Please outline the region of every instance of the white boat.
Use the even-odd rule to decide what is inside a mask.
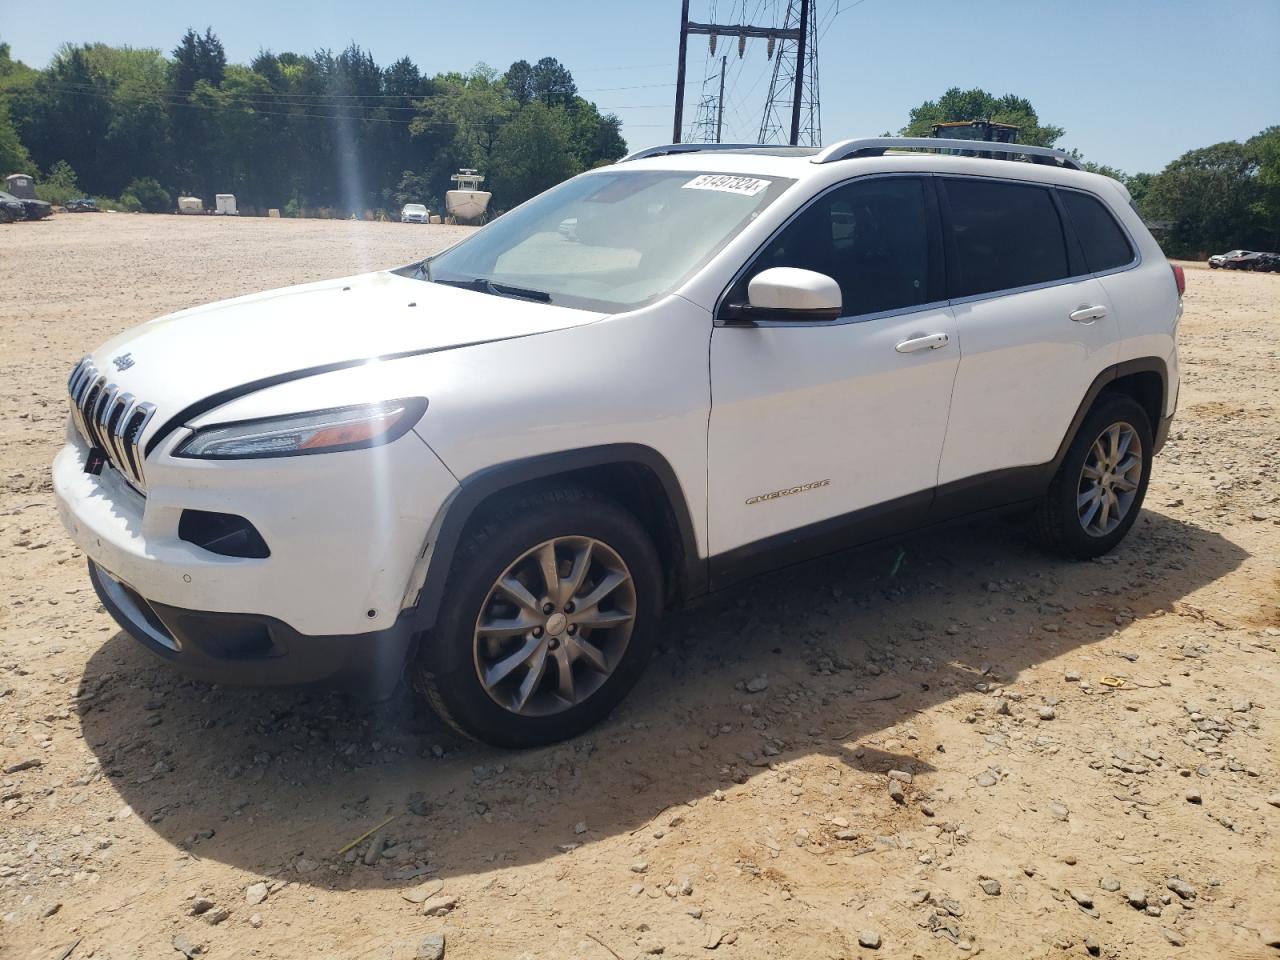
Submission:
[[[458,223],[484,223],[491,197],[491,192],[478,189],[485,178],[472,168],[463,168],[449,179],[457,184],[456,188],[446,192],[445,199],[446,212],[451,219]]]

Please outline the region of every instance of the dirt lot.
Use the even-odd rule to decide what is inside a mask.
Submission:
[[[1280,276],[1189,270],[1181,409],[1137,528],[1116,553],[1100,562],[1070,565],[1035,552],[1007,522],[916,538],[809,566],[672,616],[660,654],[625,706],[592,735],[554,749],[508,754],[462,742],[431,717],[403,704],[369,712],[327,693],[245,692],[184,682],[119,632],[94,598],[81,557],[59,529],[47,470],[64,427],[64,377],[85,349],[146,318],[211,299],[408,260],[449,241],[455,227],[97,215],[0,228],[6,282],[0,301],[0,957],[82,958],[415,958],[428,935],[445,934],[447,958],[626,960],[642,955],[705,957],[1280,957],[1280,428]],[[341,849],[393,815],[376,840]]]

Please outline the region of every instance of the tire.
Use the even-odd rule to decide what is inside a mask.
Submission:
[[[1125,537],[1140,512],[1149,481],[1152,460],[1153,436],[1149,418],[1141,405],[1128,396],[1104,393],[1081,425],[1047,491],[1031,517],[1030,528],[1033,537],[1045,548],[1073,559],[1090,559],[1106,554]],[[1122,456],[1112,468],[1097,469],[1098,453],[1108,454],[1116,436],[1120,437]],[[1081,498],[1099,487],[1111,491],[1114,501],[1103,493],[1083,502]],[[1131,461],[1134,442],[1141,446],[1136,464],[1125,470],[1125,464]],[[1111,523],[1112,503],[1118,511],[1123,506],[1119,521]],[[1124,440],[1126,428],[1129,434],[1127,447]]]
[[[463,735],[500,747],[523,748],[553,743],[580,734],[604,718],[634,686],[652,653],[661,614],[663,577],[657,550],[639,522],[620,505],[584,488],[565,487],[528,494],[492,512],[465,535],[454,560],[435,628],[423,639],[415,671],[415,686],[441,718]],[[543,606],[552,596],[542,562],[548,543],[556,563],[560,595],[550,614]],[[542,625],[508,636],[492,636],[484,627],[520,628],[529,623]],[[498,581],[525,587],[523,606]],[[589,607],[578,611],[572,600],[586,600],[608,587]],[[591,620],[617,622],[612,626],[589,626]],[[572,699],[565,697],[565,669]],[[583,574],[574,577],[584,554]],[[517,667],[507,666],[532,651]]]

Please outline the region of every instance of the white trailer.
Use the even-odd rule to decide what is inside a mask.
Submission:
[[[215,197],[215,213],[219,215],[238,215],[235,195],[231,194],[217,194]]]

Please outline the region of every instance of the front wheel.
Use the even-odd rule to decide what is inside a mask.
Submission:
[[[1082,424],[1048,490],[1032,516],[1031,531],[1037,540],[1052,551],[1077,559],[1090,559],[1107,553],[1128,533],[1139,513],[1148,484],[1153,452],[1152,428],[1144,408],[1129,396],[1104,396]]]
[[[439,715],[462,734],[502,747],[530,747],[558,741],[581,733],[607,715],[637,681],[653,649],[661,607],[661,572],[657,551],[638,521],[619,505],[584,489],[568,488],[527,495],[495,513],[464,538],[451,572],[436,628],[424,638],[415,683]]]

